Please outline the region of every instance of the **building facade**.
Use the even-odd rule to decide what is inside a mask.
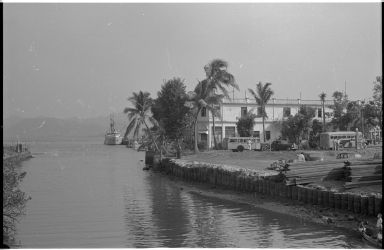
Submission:
[[[262,120],[261,113],[261,109],[254,99],[245,98],[243,99],[226,99],[220,106],[221,118],[216,117],[214,122],[211,113],[204,109],[200,112],[197,123],[198,129],[198,142],[205,142],[208,148],[212,148],[214,145],[213,134],[213,122],[215,123],[215,131],[217,142],[222,142],[223,138],[237,136],[239,136],[237,131],[236,124],[239,119],[249,111],[257,115],[257,116],[253,130],[253,136],[256,137],[263,138]],[[281,99],[271,99],[269,103],[265,106],[267,116],[265,119],[265,131],[266,141],[270,142],[281,137],[281,122],[290,115],[294,115],[298,113],[300,106],[305,105],[313,108],[317,111],[314,119],[318,119],[322,121],[323,114],[322,109],[322,102],[319,100],[282,99]],[[328,106],[333,104],[333,100],[325,100],[325,112],[333,112]],[[326,122],[330,121],[329,117]]]

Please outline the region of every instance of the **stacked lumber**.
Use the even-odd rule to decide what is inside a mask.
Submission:
[[[345,180],[346,178],[345,188],[352,188],[365,186],[376,185],[382,185],[382,160],[373,159],[375,160],[365,160],[350,162],[346,162],[345,171]]]
[[[344,166],[344,162],[339,160],[340,161],[333,161],[311,162],[306,162],[293,164],[289,165],[287,171],[282,171],[281,174],[285,176],[285,183],[288,185],[297,185],[302,184],[300,185],[326,180],[339,180],[344,179],[345,175]]]

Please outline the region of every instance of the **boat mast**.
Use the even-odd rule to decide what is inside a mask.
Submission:
[[[115,131],[114,126],[114,121],[112,117],[112,113],[110,116],[110,125],[111,133],[113,133]]]

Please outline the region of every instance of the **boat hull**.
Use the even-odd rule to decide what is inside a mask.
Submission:
[[[118,135],[106,135],[105,137],[104,144],[107,145],[120,145],[122,142],[122,138]]]
[[[374,238],[367,234],[364,229],[359,229],[359,230],[361,233],[363,238],[371,245],[376,247],[377,248],[382,248],[382,241],[378,241],[377,238]]]

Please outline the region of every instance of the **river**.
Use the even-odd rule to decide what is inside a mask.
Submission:
[[[123,146],[107,146],[102,144],[104,138],[89,138],[44,142],[36,142],[30,148],[35,157],[22,163],[22,167],[27,174],[20,188],[33,198],[27,203],[26,215],[22,217],[18,225],[17,240],[22,248],[81,248],[198,247],[222,248],[227,247],[262,248],[369,248],[358,235],[342,229],[335,229],[321,225],[305,222],[300,219],[255,208],[249,205],[211,198],[182,190],[179,184],[167,176],[142,170],[143,166],[144,153],[134,151]]]

